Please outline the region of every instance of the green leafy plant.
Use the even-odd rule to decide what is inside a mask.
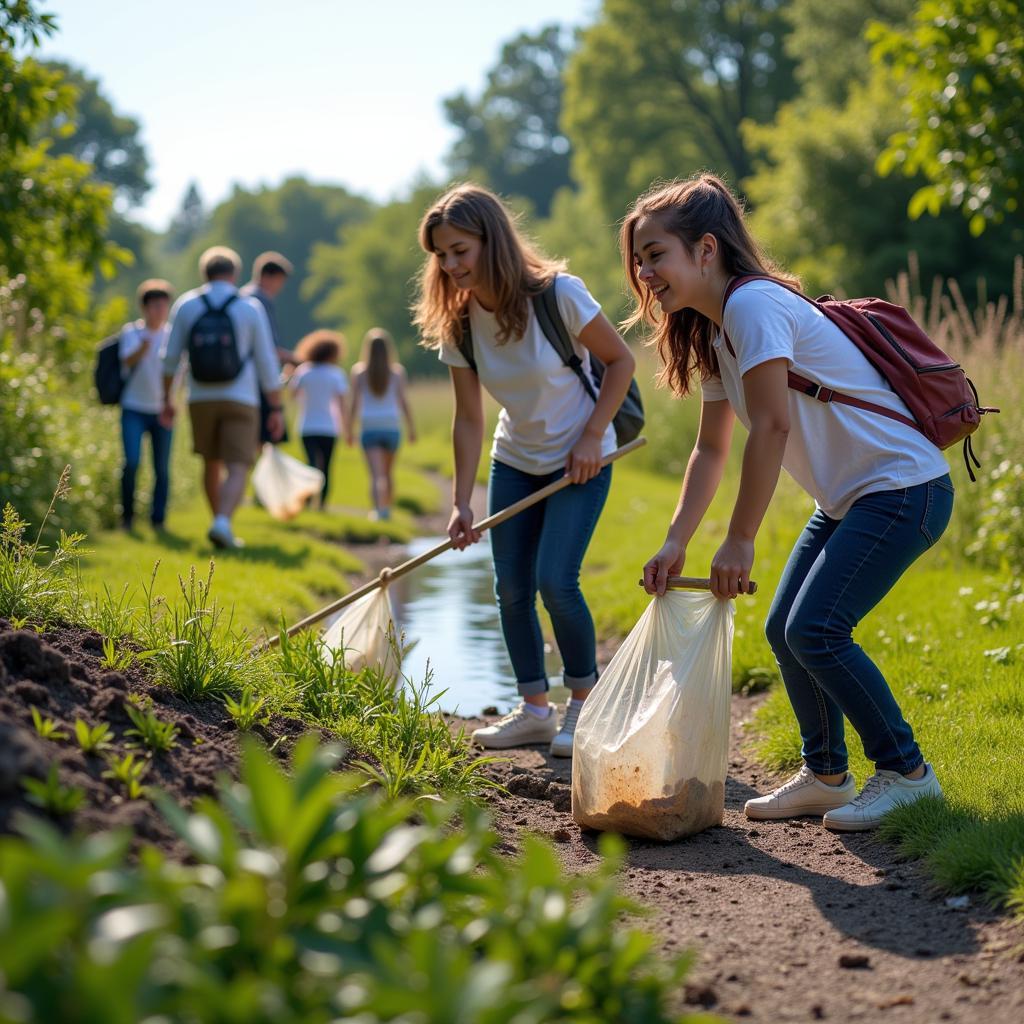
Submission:
[[[239,782],[225,783],[218,800],[203,799],[189,812],[159,793],[155,801],[190,852],[183,864],[146,849],[132,866],[124,837],[104,836],[67,840],[44,822],[24,822],[23,837],[0,838],[5,913],[0,916],[0,948],[19,950],[5,962],[4,994],[17,997],[22,1019],[88,1024],[97,1020],[244,1020],[249,1024],[325,1024],[330,1021],[504,1024],[557,1021],[561,1024],[681,1024],[701,1019],[671,1009],[689,961],[655,956],[652,937],[623,922],[632,908],[615,890],[614,875],[623,862],[623,843],[604,837],[598,870],[567,877],[554,851],[537,838],[527,839],[515,860],[499,853],[487,815],[477,805],[396,799],[362,789],[363,779],[335,771],[342,753],[307,738],[299,743],[287,773],[256,742],[244,742]]]
[[[265,695],[261,696],[256,696],[251,688],[246,688],[237,700],[229,694],[225,699],[225,707],[235,724],[240,730],[247,731],[257,724],[262,725],[269,721],[269,712],[266,708],[267,699]]]
[[[29,524],[21,519],[13,506],[6,504],[0,517],[0,615],[9,619],[31,619],[46,624],[64,617],[76,607],[79,587],[76,551],[85,535],[61,533],[52,551],[41,543],[42,534],[58,501],[66,497],[69,488],[70,466],[65,466],[48,508],[41,521],[35,539],[30,543],[24,538]],[[48,552],[48,561],[42,558]]]
[[[112,734],[109,724],[104,722],[91,728],[84,719],[75,719],[75,733],[79,746],[84,753],[89,754],[99,753],[111,746]]]
[[[37,707],[33,705],[30,709],[35,729],[37,733],[41,738],[54,741],[68,739],[68,734],[60,729],[58,723],[52,719],[43,717]]]
[[[214,564],[211,560],[206,580],[199,578],[193,566],[186,581],[179,576],[180,602],[171,606],[161,602],[153,595],[158,563],[144,591],[143,641],[147,649],[145,653],[158,680],[189,701],[244,689],[254,677],[254,664],[249,637],[233,628],[233,612],[226,614],[211,596]]]
[[[60,781],[57,763],[51,763],[46,779],[41,780],[26,776],[21,778],[21,784],[27,793],[27,800],[55,816],[64,816],[73,812],[81,804],[85,797],[85,790],[76,786],[65,786]]]
[[[115,596],[107,583],[104,582],[102,595],[94,596],[85,606],[85,617],[88,624],[105,638],[115,641],[130,637],[133,633],[137,617],[137,611],[132,602],[133,593],[128,583],[124,583],[120,592]]]
[[[119,671],[129,666],[133,659],[133,653],[128,650],[118,650],[113,639],[105,636],[102,641],[103,657],[100,661],[104,668]]]
[[[154,752],[167,752],[177,745],[178,728],[174,723],[162,721],[155,714],[141,710],[127,702],[123,708],[134,726],[126,731],[126,736],[136,737],[130,744],[137,746],[144,746]]]
[[[129,753],[121,758],[112,758],[108,763],[110,767],[101,774],[105,777],[121,783],[126,789],[129,799],[138,799],[144,797],[148,794],[148,788],[141,782],[150,769],[151,763],[146,760],[135,760],[134,753]]]

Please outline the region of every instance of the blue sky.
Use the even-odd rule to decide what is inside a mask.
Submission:
[[[454,137],[442,114],[441,100],[462,89],[477,93],[504,40],[555,21],[577,26],[592,19],[599,0],[418,0],[172,0],[162,5],[134,0],[41,0],[39,8],[57,15],[60,32],[43,46],[43,55],[69,60],[99,79],[116,109],[139,119],[150,160],[153,189],[137,217],[162,228],[177,207],[189,181],[195,179],[209,206],[228,195],[234,181],[247,186],[277,183],[290,174],[302,174],[318,182],[335,182],[382,200],[404,192],[419,172],[441,173],[443,156]]]

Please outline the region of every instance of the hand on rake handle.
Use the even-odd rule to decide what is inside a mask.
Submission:
[[[596,438],[584,433],[573,447],[570,453],[566,468],[566,475],[575,484],[584,484],[600,473],[602,466],[601,438]]]
[[[712,560],[710,575],[711,591],[716,598],[734,598],[739,594],[749,592],[750,574],[754,558],[754,541],[728,535]]]
[[[452,547],[458,550],[462,550],[468,546],[480,540],[482,533],[473,527],[473,511],[468,505],[457,505],[453,507],[448,526],[447,533],[452,542]]]

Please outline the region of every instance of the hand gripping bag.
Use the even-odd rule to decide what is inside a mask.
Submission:
[[[320,493],[325,478],[321,471],[285,454],[272,444],[266,444],[252,473],[253,488],[260,503],[274,519],[285,520],[293,518],[303,509],[309,498]]]
[[[700,592],[668,591],[663,597],[655,597],[611,661],[582,709],[575,734],[572,773],[572,815],[581,827],[669,841],[699,832],[722,821],[729,737],[731,685],[731,653],[735,615],[733,602]]]

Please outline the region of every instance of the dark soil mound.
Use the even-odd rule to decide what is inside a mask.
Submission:
[[[98,633],[76,627],[60,628],[41,634],[25,629],[17,630],[0,618],[0,832],[12,831],[19,811],[45,816],[45,812],[27,800],[23,777],[45,778],[52,764],[57,764],[61,784],[83,788],[86,797],[74,812],[57,820],[61,829],[88,833],[128,825],[138,840],[146,840],[177,856],[184,850],[151,800],[144,798],[129,800],[121,782],[103,776],[110,760],[134,752],[136,760],[146,757],[146,749],[134,747],[126,733],[132,726],[124,707],[132,697],[160,719],[178,727],[177,743],[171,750],[150,756],[151,766],[142,782],[151,789],[158,787],[187,807],[199,796],[211,794],[221,773],[235,776],[239,754],[239,732],[219,699],[190,705],[166,688],[152,684],[142,663],[117,673],[102,666],[102,639]],[[306,728],[295,720],[276,717],[257,733],[283,758]],[[107,722],[112,734],[111,747],[99,754],[84,754],[75,737],[75,721],[80,718],[91,727]],[[41,739],[31,717],[34,706],[43,718],[52,720],[65,739]]]

